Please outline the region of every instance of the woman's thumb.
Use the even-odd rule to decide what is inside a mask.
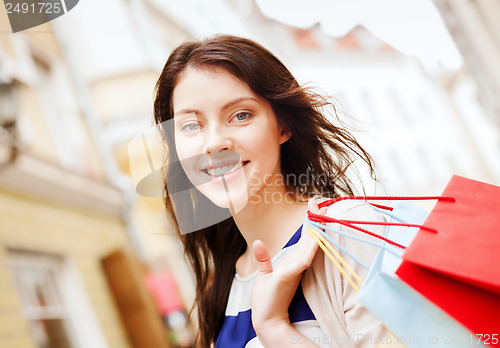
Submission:
[[[256,240],[253,244],[253,251],[255,258],[258,263],[257,272],[263,274],[271,273],[273,270],[271,258],[267,249],[264,243],[260,240]]]

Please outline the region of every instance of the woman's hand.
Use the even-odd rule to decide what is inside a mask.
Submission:
[[[271,258],[265,245],[262,241],[256,240],[253,245],[253,252],[258,263],[257,276],[253,288],[251,302],[253,326],[262,343],[274,341],[273,335],[287,331],[287,326],[291,327],[288,315],[288,308],[295,293],[303,272],[311,263],[317,250],[317,244],[305,230],[293,250],[287,253],[277,268],[273,269]],[[326,207],[319,209],[315,198],[311,198],[308,203],[309,211],[323,215],[326,211]],[[281,340],[287,340],[282,335]]]

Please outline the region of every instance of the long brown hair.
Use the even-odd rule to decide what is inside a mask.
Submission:
[[[356,158],[360,158],[367,166],[374,177],[374,167],[369,155],[342,125],[336,126],[322,113],[329,108],[332,115],[337,116],[335,106],[329,100],[299,85],[287,68],[270,52],[252,40],[226,35],[220,35],[202,41],[183,43],[173,51],[168,59],[155,87],[154,115],[157,125],[173,118],[172,96],[181,72],[189,66],[206,69],[215,68],[224,69],[246,83],[253,92],[267,100],[270,104],[279,124],[291,135],[290,139],[281,145],[280,155],[282,176],[286,178],[299,178],[304,175],[312,179],[302,183],[287,179],[285,186],[297,198],[303,194],[307,197],[317,194],[333,197],[353,194],[353,185],[345,172]],[[246,250],[246,244],[233,219],[229,218],[221,222],[193,233],[180,235],[188,259],[196,276],[196,302],[199,328],[198,343],[201,347],[208,347],[215,342],[223,323],[225,311],[237,259]],[[172,219],[178,223],[173,211],[187,213],[193,218],[202,213],[200,201],[207,199],[195,189],[189,202],[177,207],[174,200],[170,199],[167,184],[165,184],[165,205]],[[187,175],[177,166],[167,165],[178,162],[173,135],[171,128],[164,137],[167,146],[166,183]]]

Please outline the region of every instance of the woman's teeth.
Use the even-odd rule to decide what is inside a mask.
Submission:
[[[239,169],[244,165],[241,162],[234,166],[232,165],[216,168],[211,168],[207,169],[207,173],[212,176],[222,176],[235,171]]]

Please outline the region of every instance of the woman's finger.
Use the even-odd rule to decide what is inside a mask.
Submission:
[[[301,239],[299,241],[299,245],[301,245],[301,252],[306,252],[308,257],[306,259],[311,261],[316,251],[315,247],[317,247],[317,245],[313,238],[309,234],[305,228],[303,228]],[[308,208],[312,213],[319,214],[326,214],[326,207],[319,209],[317,199],[314,197],[308,201]]]
[[[320,212],[320,210],[318,206],[318,203],[315,197],[312,197],[308,202],[308,208],[312,213],[319,214]]]
[[[258,273],[265,274],[273,272],[273,268],[270,255],[264,243],[260,240],[256,240],[253,244],[253,251],[255,258],[258,263],[257,269]]]

